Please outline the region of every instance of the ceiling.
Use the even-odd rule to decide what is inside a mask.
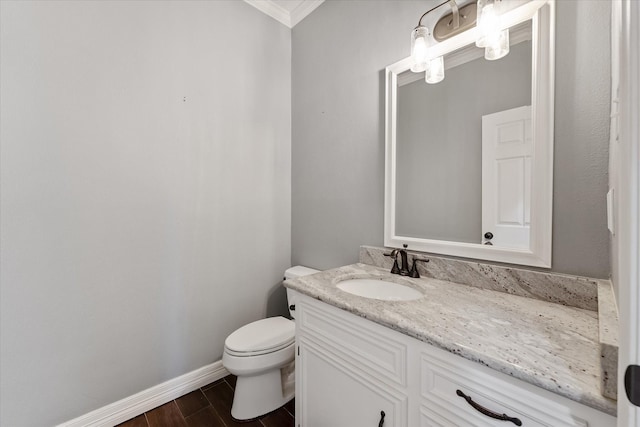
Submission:
[[[259,10],[277,20],[288,27],[292,28],[324,2],[324,0],[243,0],[247,3],[253,6]]]

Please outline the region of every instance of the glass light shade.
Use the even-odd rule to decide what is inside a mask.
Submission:
[[[485,59],[490,60],[496,60],[501,58],[505,56],[509,53],[510,46],[509,45],[509,30],[505,29],[499,33],[499,35],[496,40],[492,40],[491,43],[488,43],[485,48]]]
[[[426,70],[427,66],[428,39],[429,33],[427,27],[422,26],[418,26],[411,32],[411,55],[412,61],[411,72],[421,72]]]
[[[444,64],[443,57],[439,55],[439,57],[431,59],[427,62],[427,66],[425,71],[425,79],[426,83],[433,84],[441,82],[444,78]]]
[[[476,24],[478,31],[476,42],[476,47],[485,47],[491,41],[488,39],[497,38],[500,30],[499,3],[494,0],[478,0],[477,5],[477,17]]]

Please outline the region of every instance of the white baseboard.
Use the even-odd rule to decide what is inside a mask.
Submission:
[[[110,427],[128,420],[217,380],[230,374],[224,367],[221,360],[147,389],[128,397],[56,426],[59,427]]]

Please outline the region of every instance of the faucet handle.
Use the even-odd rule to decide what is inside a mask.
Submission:
[[[401,271],[398,265],[397,258],[394,258],[394,263],[392,268],[391,271],[392,274],[400,274]]]
[[[393,266],[390,272],[393,274],[400,274],[400,269],[398,265],[397,258],[397,256],[399,252],[397,249],[393,249],[389,254],[384,253],[384,256],[388,256],[393,258],[394,261]]]
[[[415,278],[420,278],[420,276],[417,267],[417,263],[420,262],[425,262],[425,263],[429,262],[429,259],[425,259],[413,258],[413,263],[412,268],[409,274],[410,277]]]

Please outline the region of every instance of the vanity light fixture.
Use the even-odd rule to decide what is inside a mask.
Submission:
[[[433,57],[430,53],[430,47],[434,41],[439,42],[461,33],[477,24],[478,28],[478,37],[476,41],[476,46],[485,48],[485,59],[492,60],[504,57],[509,51],[509,29],[502,30],[500,24],[499,6],[502,0],[481,0],[459,7],[455,0],[448,0],[441,3],[424,13],[420,18],[418,24],[411,33],[411,72],[425,72],[425,81],[430,84],[438,83],[444,79],[444,63],[443,56]],[[452,11],[438,20],[432,34],[422,22],[425,16],[446,4],[450,5]]]
[[[420,18],[418,24],[411,33],[411,56],[412,60],[411,71],[416,72],[425,72],[425,81],[431,84],[441,82],[444,78],[444,62],[442,56],[434,57],[429,54],[430,38],[431,34],[428,28],[422,24],[422,20],[431,12],[446,4],[450,5],[452,13],[441,18],[434,27],[433,40],[440,41],[459,33],[471,27],[475,23],[476,13],[470,13],[469,6],[475,7],[475,3],[471,4],[460,10],[455,0],[447,0],[424,13]]]

